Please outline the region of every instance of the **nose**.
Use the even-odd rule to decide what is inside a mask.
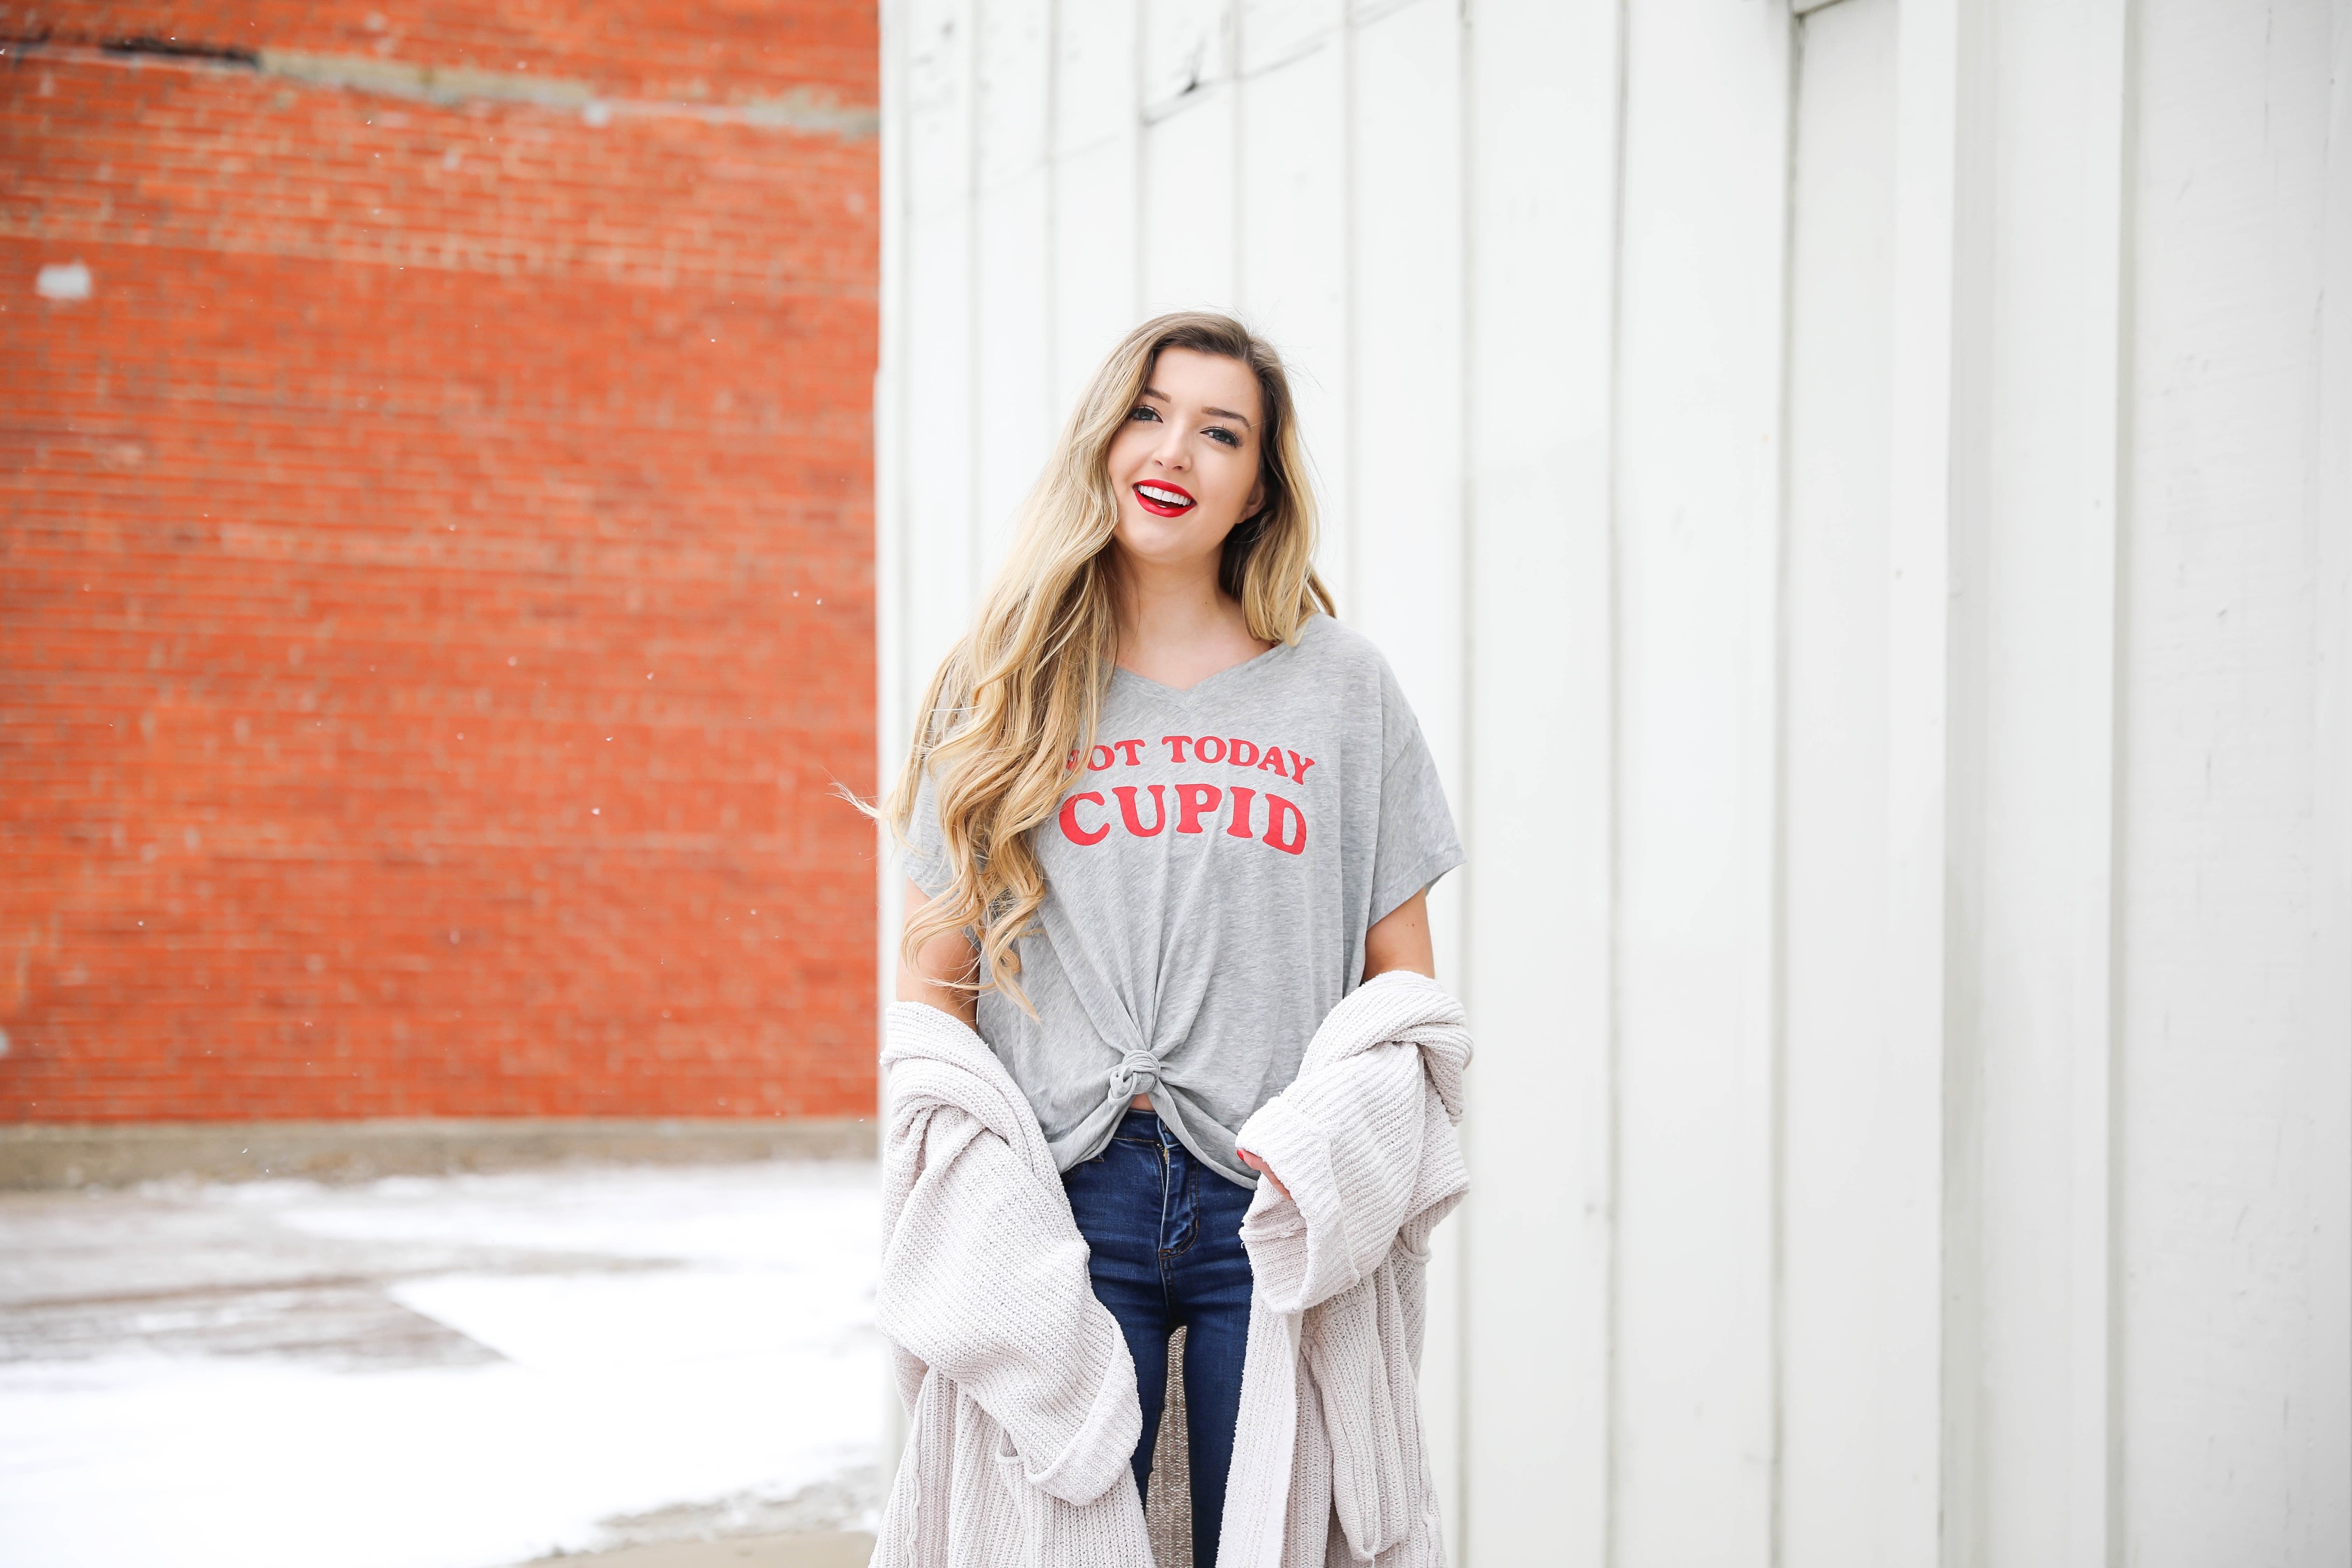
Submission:
[[[1189,447],[1182,432],[1172,423],[1165,426],[1162,438],[1153,449],[1153,461],[1161,468],[1168,469],[1182,469],[1189,467]]]

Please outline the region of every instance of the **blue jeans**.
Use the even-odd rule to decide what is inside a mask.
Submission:
[[[1063,1178],[1079,1230],[1090,1247],[1093,1290],[1121,1326],[1135,1365],[1144,1428],[1132,1462],[1139,1491],[1147,1486],[1165,1395],[1168,1341],[1175,1327],[1188,1326],[1184,1367],[1195,1568],[1213,1568],[1234,1446],[1247,1335],[1253,1278],[1238,1229],[1254,1194],[1200,1163],[1151,1111],[1129,1110],[1104,1152],[1072,1168]]]

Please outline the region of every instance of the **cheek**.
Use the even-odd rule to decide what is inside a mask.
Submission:
[[[1108,446],[1106,457],[1106,469],[1115,479],[1135,468],[1151,449],[1150,426],[1129,423],[1123,426]]]
[[[1209,471],[1202,476],[1212,479],[1216,497],[1221,503],[1235,508],[1245,506],[1257,478],[1258,466],[1254,454],[1218,447],[1213,456],[1202,459],[1202,467]]]

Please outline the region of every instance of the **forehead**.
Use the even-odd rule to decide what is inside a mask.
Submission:
[[[1150,388],[1180,405],[1222,407],[1256,421],[1260,416],[1260,394],[1256,377],[1248,366],[1238,360],[1173,346],[1160,351],[1147,381]]]

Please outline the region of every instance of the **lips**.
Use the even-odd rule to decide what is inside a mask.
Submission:
[[[1160,481],[1144,481],[1132,486],[1132,491],[1140,505],[1151,514],[1164,518],[1174,518],[1183,515],[1197,504],[1194,498],[1180,486]]]

